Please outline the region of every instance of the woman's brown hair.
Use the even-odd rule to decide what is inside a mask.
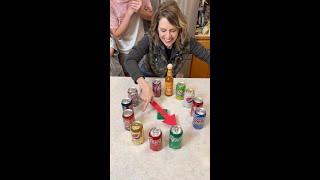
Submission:
[[[189,37],[187,29],[187,23],[176,1],[170,0],[169,0],[162,3],[155,12],[152,18],[150,29],[150,33],[153,40],[156,46],[159,46],[161,42],[160,37],[159,39],[158,25],[161,18],[166,18],[169,22],[169,23],[177,28],[179,34],[175,43],[177,49],[180,50],[184,49],[185,45],[188,43]]]

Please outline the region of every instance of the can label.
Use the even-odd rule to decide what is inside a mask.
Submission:
[[[134,121],[131,125],[131,130],[132,142],[137,145],[141,144],[145,141],[144,140],[143,126],[142,123],[139,121]]]
[[[158,151],[161,150],[162,146],[162,133],[160,129],[158,128],[153,128],[150,130],[149,137],[150,145],[150,149],[154,151]]]
[[[196,108],[193,118],[193,122],[192,123],[194,128],[197,129],[202,129],[204,125],[206,114],[206,110],[202,107],[198,108]]]
[[[133,110],[132,100],[129,98],[124,98],[124,100],[123,98],[121,102],[122,108],[123,112],[125,109],[132,109]]]
[[[185,99],[184,98],[184,95],[186,87],[185,83],[183,82],[178,82],[176,86],[176,99],[181,100]]]
[[[132,109],[125,109],[123,112],[122,118],[123,117],[124,126],[125,130],[126,130],[130,131],[131,125],[135,120],[134,113]]]
[[[128,89],[128,96],[132,101],[133,106],[135,107],[139,105],[139,97],[137,88],[133,87],[132,87]]]
[[[180,149],[182,144],[182,136],[183,132],[181,127],[178,125],[174,126],[173,125],[170,129],[169,142],[169,147],[173,149]]]
[[[200,97],[195,97],[193,100],[191,109],[190,114],[192,116],[194,116],[195,109],[199,107],[203,107],[203,99]]]
[[[158,79],[157,79],[152,82],[153,88],[153,92],[155,97],[160,97],[161,95],[161,81]]]
[[[187,108],[191,108],[194,96],[195,96],[195,93],[193,89],[189,88],[188,87],[185,91],[184,95],[184,99],[183,106]]]

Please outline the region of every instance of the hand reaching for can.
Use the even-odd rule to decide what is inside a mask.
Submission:
[[[154,95],[153,92],[152,87],[147,83],[143,77],[139,77],[137,80],[137,82],[139,85],[141,90],[140,94],[140,98],[144,101],[143,104],[143,112],[145,111],[148,105],[151,101],[152,100]]]

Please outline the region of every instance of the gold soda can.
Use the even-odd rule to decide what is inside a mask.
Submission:
[[[131,125],[131,130],[132,142],[137,145],[142,144],[144,141],[143,124],[139,121],[134,121]]]

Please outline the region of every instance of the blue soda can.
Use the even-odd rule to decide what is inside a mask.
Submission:
[[[205,108],[201,107],[197,108],[196,109],[193,117],[193,121],[192,123],[194,128],[197,129],[202,129],[204,125],[206,115],[206,111]]]

